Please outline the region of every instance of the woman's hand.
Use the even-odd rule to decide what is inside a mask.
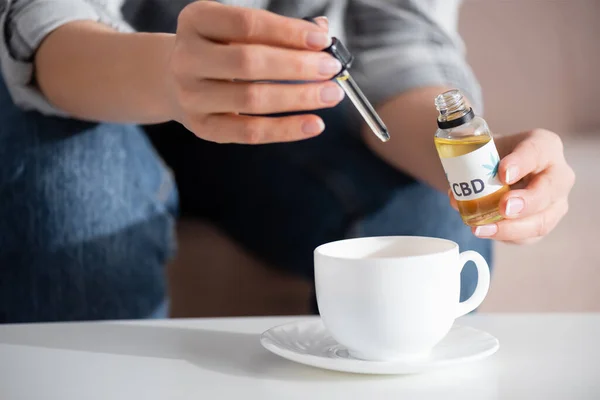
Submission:
[[[575,174],[565,159],[562,142],[558,134],[545,130],[539,129],[510,136],[500,137],[496,141],[500,154],[505,155],[500,162],[499,175],[504,183],[511,185],[512,190],[504,195],[500,203],[500,210],[505,219],[497,223],[473,228],[473,233],[479,237],[519,244],[532,243],[549,234],[558,224],[568,211],[568,197],[575,181]],[[451,202],[456,209],[454,197],[450,194]]]
[[[252,144],[301,140],[318,135],[324,130],[324,123],[318,116],[309,114],[272,118],[259,115],[310,110],[336,106],[345,96],[340,87],[330,79],[341,70],[341,63],[322,50],[330,45],[326,18],[317,19],[317,24],[298,19],[287,18],[266,11],[221,5],[217,2],[199,1],[189,5],[180,13],[174,48],[171,55],[167,80],[174,118],[203,139],[221,143],[248,143]],[[261,80],[276,81],[316,81],[312,83],[294,84],[252,82]]]

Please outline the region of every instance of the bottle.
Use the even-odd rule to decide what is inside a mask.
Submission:
[[[453,195],[457,202],[459,212],[465,224],[469,226],[479,226],[493,223],[503,219],[499,209],[499,203],[503,195],[510,190],[509,186],[502,183],[499,178],[498,171],[500,160],[491,132],[485,120],[475,114],[471,107],[467,107],[460,91],[456,90],[450,90],[439,95],[435,100],[435,105],[439,113],[437,120],[438,128],[434,138],[435,145]]]

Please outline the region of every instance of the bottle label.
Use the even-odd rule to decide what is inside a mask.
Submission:
[[[491,140],[486,144],[477,150],[461,156],[449,158],[442,158],[441,161],[448,181],[453,194],[457,201],[464,201],[475,200],[491,194],[499,190],[504,187],[498,176],[498,169],[500,161],[499,155],[493,140]]]

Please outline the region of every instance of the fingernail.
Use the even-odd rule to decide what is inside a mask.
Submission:
[[[328,55],[327,55],[321,59],[319,67],[319,73],[323,75],[330,76],[336,74],[340,72],[342,68],[340,61]]]
[[[506,183],[509,184],[515,183],[512,181],[515,180],[518,175],[519,172],[518,167],[514,166],[509,166],[506,171],[505,178]]]
[[[325,16],[322,16],[314,18],[315,23],[321,27],[327,29],[329,28],[329,21],[327,17]]]
[[[506,204],[506,208],[505,212],[507,216],[513,216],[518,214],[524,209],[525,203],[524,205],[524,201],[522,198],[514,197],[516,198],[510,198],[507,202]]]
[[[475,235],[479,237],[490,237],[496,234],[498,230],[498,228],[496,224],[490,224],[492,225],[488,225],[478,226],[475,231]]]
[[[337,85],[333,85],[322,88],[320,93],[321,101],[324,103],[336,103],[342,100],[344,96],[344,91]]]
[[[307,42],[308,46],[318,49],[323,49],[327,47],[331,44],[331,39],[326,32],[318,31],[312,31],[307,34]]]
[[[305,122],[302,126],[302,130],[305,134],[310,135],[315,135],[320,133],[325,129],[325,125],[323,121],[320,119],[316,119],[318,120],[312,120]]]

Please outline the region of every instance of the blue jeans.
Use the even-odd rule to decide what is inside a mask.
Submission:
[[[355,235],[422,235],[448,238],[459,243],[461,250],[475,250],[491,261],[491,242],[475,238],[449,205],[446,196],[389,167],[368,150],[358,136],[357,123],[347,112],[347,102],[331,110],[320,111],[328,127],[321,137],[301,142],[258,146],[220,145],[200,140],[176,123],[145,127],[109,124],[95,124],[25,112],[14,106],[0,80],[0,322],[58,321],[142,318],[160,314],[166,296],[164,267],[174,252],[174,223],[178,214],[209,219],[249,251],[270,264],[310,280],[313,276],[312,252],[316,245]],[[470,295],[477,280],[475,267],[464,269],[462,297]],[[163,158],[174,172],[174,179]]]

